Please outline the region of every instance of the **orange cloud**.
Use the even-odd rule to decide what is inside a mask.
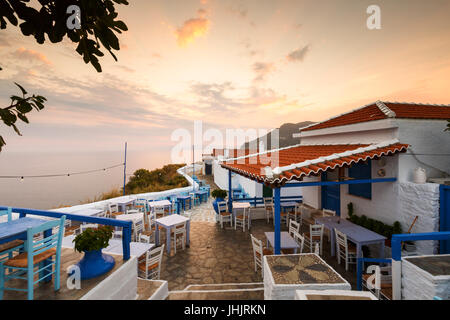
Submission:
[[[51,65],[51,63],[47,58],[46,56],[40,53],[30,49],[25,49],[23,46],[15,51],[15,56],[21,58],[19,59],[24,59],[32,61],[39,61],[45,64],[50,65]]]
[[[184,22],[183,26],[179,28],[174,32],[177,38],[177,42],[180,47],[184,47],[193,42],[197,38],[205,35],[208,30],[210,25],[210,21],[205,16],[205,12],[201,10],[200,14],[200,18],[196,18],[190,19]]]

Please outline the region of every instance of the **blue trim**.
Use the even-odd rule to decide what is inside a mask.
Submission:
[[[356,184],[374,183],[389,182],[393,182],[397,181],[397,178],[393,177],[391,178],[387,178],[365,179],[348,180],[344,181],[330,181],[322,182],[324,181],[310,182],[292,183],[288,183],[282,186],[282,188],[293,187],[303,187],[314,186],[335,185]]]
[[[440,227],[439,231],[450,231],[450,186],[444,185],[440,185]],[[450,240],[445,241],[441,240],[440,243],[440,254],[450,254]]]
[[[274,191],[274,217],[275,221],[274,236],[274,250],[275,255],[279,255],[280,253],[281,241],[280,237],[281,233],[280,222],[281,218],[280,217],[280,197],[281,189],[279,188],[275,188]]]
[[[229,169],[228,174],[228,212],[232,212],[233,193],[232,190],[232,173]]]
[[[450,231],[443,232],[422,233],[414,234],[396,234],[392,236],[391,244],[392,250],[392,258],[397,261],[401,261],[401,243],[404,241],[412,241],[435,240],[450,240]]]
[[[66,219],[77,221],[97,224],[114,226],[123,228],[123,236],[122,240],[123,244],[123,259],[127,261],[130,257],[130,245],[131,239],[132,221],[124,221],[115,219],[95,217],[91,217],[72,214],[68,213],[49,211],[38,210],[34,209],[18,208],[12,208],[12,212],[20,213],[20,217],[22,218],[29,214],[30,215],[34,215],[50,217],[55,218],[61,218],[62,216],[66,216]],[[0,206],[0,210],[4,210],[8,208],[6,207]]]

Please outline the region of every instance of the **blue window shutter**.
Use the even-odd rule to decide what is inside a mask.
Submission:
[[[369,160],[367,164],[361,163],[354,164],[348,169],[349,177],[356,179],[371,179],[371,161]],[[371,189],[372,183],[366,184],[357,184],[349,185],[349,194],[363,197],[368,199],[372,199]]]

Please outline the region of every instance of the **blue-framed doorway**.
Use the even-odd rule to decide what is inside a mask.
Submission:
[[[340,208],[341,201],[340,200],[340,185],[321,185],[321,203],[323,209],[329,209],[335,211],[339,217],[341,213]],[[324,171],[321,175],[321,182],[329,181],[329,173]]]

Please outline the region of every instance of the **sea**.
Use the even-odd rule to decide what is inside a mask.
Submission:
[[[71,173],[101,169],[124,163],[124,156],[123,152],[34,152],[4,152],[0,152],[0,176],[27,176],[65,174],[61,177],[35,178],[0,178],[0,206],[41,209],[43,210],[75,205],[90,201],[104,193],[123,186],[124,176],[124,170],[123,166],[88,174],[74,175],[66,175]],[[150,170],[158,168],[170,163],[170,152],[152,152],[128,151],[127,157],[126,180],[138,169],[142,168]]]

